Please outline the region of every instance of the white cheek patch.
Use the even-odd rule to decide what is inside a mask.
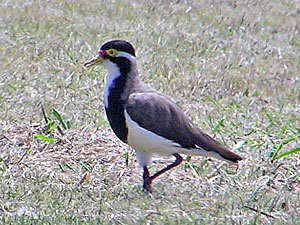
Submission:
[[[136,58],[132,55],[128,53],[122,51],[118,51],[118,55],[117,53],[116,57],[124,57],[131,61],[132,63],[136,63]]]

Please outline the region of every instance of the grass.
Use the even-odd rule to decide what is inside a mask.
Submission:
[[[300,219],[299,191],[300,95],[300,75],[299,1],[146,1],[30,1],[2,1],[0,26],[0,221],[4,224],[297,224]],[[138,167],[133,150],[119,142],[110,129],[105,116],[103,104],[105,69],[86,70],[81,64],[95,54],[102,43],[115,37],[129,40],[136,47],[140,74],[143,80],[172,97],[197,125],[240,154],[244,159],[237,168],[215,160],[198,157],[187,157],[184,163],[159,179],[153,184],[154,192],[151,196],[141,192],[141,171]],[[45,108],[45,113],[52,121],[50,132],[44,133],[46,125],[41,107]],[[166,160],[159,160],[149,169],[153,172],[166,165]],[[48,142],[43,136],[55,141]],[[62,128],[63,123],[70,129]],[[63,135],[57,128],[61,127]]]

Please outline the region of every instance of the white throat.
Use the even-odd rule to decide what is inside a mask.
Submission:
[[[118,78],[121,74],[120,69],[117,65],[113,63],[108,60],[105,60],[103,64],[106,68],[108,72],[106,79],[105,85],[104,98],[105,107],[108,108],[109,104],[108,99],[110,92],[110,88],[112,88],[114,84],[114,80]],[[130,54],[129,54],[125,52],[119,51],[116,57],[124,57],[130,60],[130,61],[135,68],[136,65],[136,58]]]
[[[115,64],[111,62],[105,60],[104,65],[108,71],[108,73],[106,77],[105,85],[104,98],[105,107],[108,108],[109,104],[108,101],[108,97],[110,92],[110,88],[113,86],[114,80],[120,76],[121,75],[119,67]]]

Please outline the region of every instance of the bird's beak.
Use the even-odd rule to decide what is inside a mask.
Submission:
[[[97,56],[96,56],[90,60],[84,63],[84,66],[88,68],[94,66],[99,65],[104,62],[104,58],[100,55],[99,55]]]

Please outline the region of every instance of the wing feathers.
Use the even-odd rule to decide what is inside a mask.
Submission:
[[[192,138],[188,135],[187,135],[192,128],[188,119],[181,111],[172,101],[165,97],[157,93],[138,93],[129,95],[128,104],[126,105],[126,109],[131,118],[135,121],[142,127],[154,133],[180,144],[182,147],[189,148],[194,148],[196,143],[193,143]]]
[[[125,107],[130,117],[142,127],[154,133],[179,144],[184,148],[191,149],[195,149],[198,147],[206,151],[211,151],[215,152],[227,161],[235,163],[243,158],[231,152],[211,137],[192,124],[191,122],[178,106],[165,96],[156,92],[150,92],[148,93],[135,93],[130,95],[127,102],[128,102]]]

